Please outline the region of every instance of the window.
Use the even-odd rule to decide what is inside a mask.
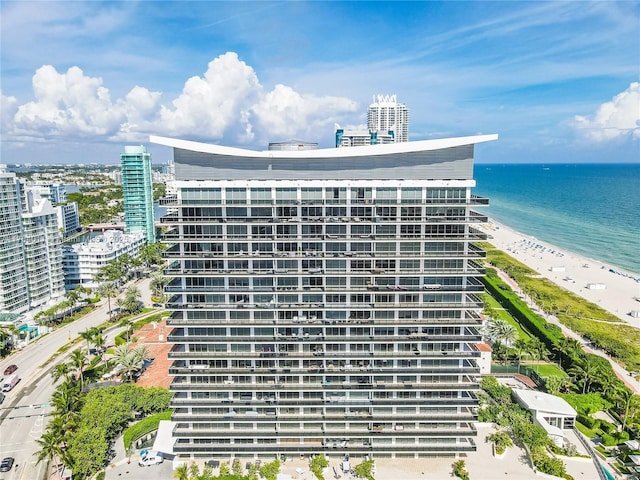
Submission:
[[[246,189],[244,188],[225,188],[226,200],[226,204],[247,204]]]
[[[271,195],[271,188],[251,188],[251,204],[266,203],[271,203],[272,198]]]

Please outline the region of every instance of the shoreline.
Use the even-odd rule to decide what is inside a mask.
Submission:
[[[478,228],[488,234],[487,242],[529,267],[543,277],[606,310],[634,328],[640,328],[640,318],[631,316],[631,312],[640,312],[640,284],[640,275],[614,267],[604,262],[583,256],[517,231],[508,226],[489,218],[487,223]]]

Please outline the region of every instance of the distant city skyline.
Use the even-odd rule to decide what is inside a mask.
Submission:
[[[3,163],[112,163],[125,145],[148,144],[148,135],[163,135],[266,151],[268,143],[294,139],[319,143],[320,148],[333,146],[335,122],[345,127],[366,123],[367,106],[374,94],[394,94],[411,110],[410,140],[498,133],[502,141],[479,147],[481,162],[635,162],[640,144],[640,46],[637,41],[640,24],[640,2],[216,2],[214,9],[211,2],[85,2],[20,2],[8,0],[0,3],[1,156]],[[159,145],[149,147],[156,163],[166,163],[172,153]]]

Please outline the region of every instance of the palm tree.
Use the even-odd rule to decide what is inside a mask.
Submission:
[[[100,354],[101,356],[103,351],[106,344],[106,339],[99,333],[93,337],[93,338],[92,342]]]
[[[518,357],[518,373],[520,373],[520,368],[522,357],[524,353],[527,353],[528,349],[528,345],[526,340],[522,339],[519,339],[515,341],[513,348],[515,351]]]
[[[47,431],[41,435],[40,439],[35,439],[41,448],[33,455],[36,455],[36,463],[38,464],[44,461],[50,462],[55,460],[55,466],[56,472],[59,472],[58,462],[57,459],[60,458],[62,451],[61,446],[62,438],[52,431]]]
[[[11,344],[10,340],[12,341],[14,337],[19,332],[15,325],[2,325],[0,328],[0,352],[3,352],[8,349],[9,345]]]
[[[87,351],[88,351],[90,347],[90,343],[98,332],[99,331],[97,327],[91,327],[93,328],[88,328],[84,331],[79,333],[79,336],[86,341],[87,347]]]
[[[499,342],[508,347],[512,345],[518,338],[518,332],[511,324],[504,320],[498,319],[493,319],[488,322],[486,329],[489,338],[492,342]]]
[[[628,387],[623,387],[616,390],[614,395],[615,395],[616,402],[621,410],[624,411],[623,418],[622,431],[625,430],[628,419],[633,417],[640,409],[640,395],[634,394]]]
[[[55,383],[60,379],[64,377],[67,377],[70,371],[69,364],[65,363],[60,363],[56,365],[55,366],[51,373],[54,383]]]
[[[82,403],[82,399],[80,391],[76,383],[71,380],[65,380],[56,390],[52,396],[51,404],[54,408],[54,415],[61,418],[61,421],[66,425],[73,424],[77,420]]]
[[[179,466],[174,470],[174,474],[173,477],[178,480],[189,480],[189,469],[187,465],[183,463],[183,464]]]
[[[537,362],[538,372],[539,370],[539,365],[540,361],[546,359],[549,352],[544,343],[540,339],[536,337],[532,337],[527,341],[528,347],[528,352]]]
[[[78,370],[81,386],[83,389],[83,371],[87,358],[87,354],[80,349],[72,351],[71,358],[71,364]]]
[[[152,291],[154,296],[159,297],[163,295],[164,291],[164,287],[167,282],[167,278],[163,276],[161,272],[155,272],[151,275],[150,284],[150,288]]]
[[[564,337],[558,341],[556,345],[556,349],[570,359],[574,359],[578,357],[583,350],[580,342],[575,339],[568,337]]]
[[[111,299],[117,295],[117,291],[113,283],[109,281],[105,281],[99,285],[98,291],[101,296],[107,298],[108,302],[109,320],[111,321],[112,318]]]
[[[149,357],[148,348],[144,345],[139,345],[133,348],[128,345],[121,345],[116,348],[114,354],[114,360],[123,367],[122,373],[127,380],[131,381],[134,373],[141,369],[145,362]]]
[[[73,311],[73,309],[78,302],[80,298],[80,292],[74,289],[75,290],[70,290],[65,293],[65,298],[66,296],[71,311]]]
[[[130,285],[125,291],[124,297],[118,300],[118,304],[124,309],[130,313],[133,314],[139,313],[142,309],[141,298],[141,293],[138,287],[134,285]]]
[[[583,387],[581,392],[584,394],[589,390],[589,386],[599,377],[601,372],[600,369],[594,360],[592,356],[588,355],[575,364],[567,371],[575,377],[577,381],[582,382]]]

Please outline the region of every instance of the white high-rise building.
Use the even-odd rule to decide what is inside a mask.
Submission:
[[[374,132],[382,132],[386,134],[392,133],[396,143],[409,141],[409,111],[405,104],[398,103],[396,95],[393,95],[377,95],[373,97],[373,101],[369,106],[367,114],[367,126],[369,131]]]
[[[61,238],[58,228],[57,214],[50,201],[41,197],[35,192],[27,192],[14,174],[0,171],[0,312],[21,313],[40,306],[64,294],[64,285],[62,269]]]
[[[79,211],[77,202],[71,202],[66,204],[61,204],[56,207],[59,227],[64,238],[79,231],[81,227],[79,216]]]
[[[173,147],[177,194],[163,222],[168,228],[162,239],[167,245],[167,301],[173,399],[174,451],[180,458],[199,457],[226,459],[319,454],[409,458],[456,455],[476,450],[476,415],[481,335],[482,283],[484,252],[473,243],[487,238],[476,226],[487,218],[474,212],[473,206],[488,203],[472,194],[474,144],[496,139],[495,134],[354,148],[259,152],[152,136],[150,142]]]

